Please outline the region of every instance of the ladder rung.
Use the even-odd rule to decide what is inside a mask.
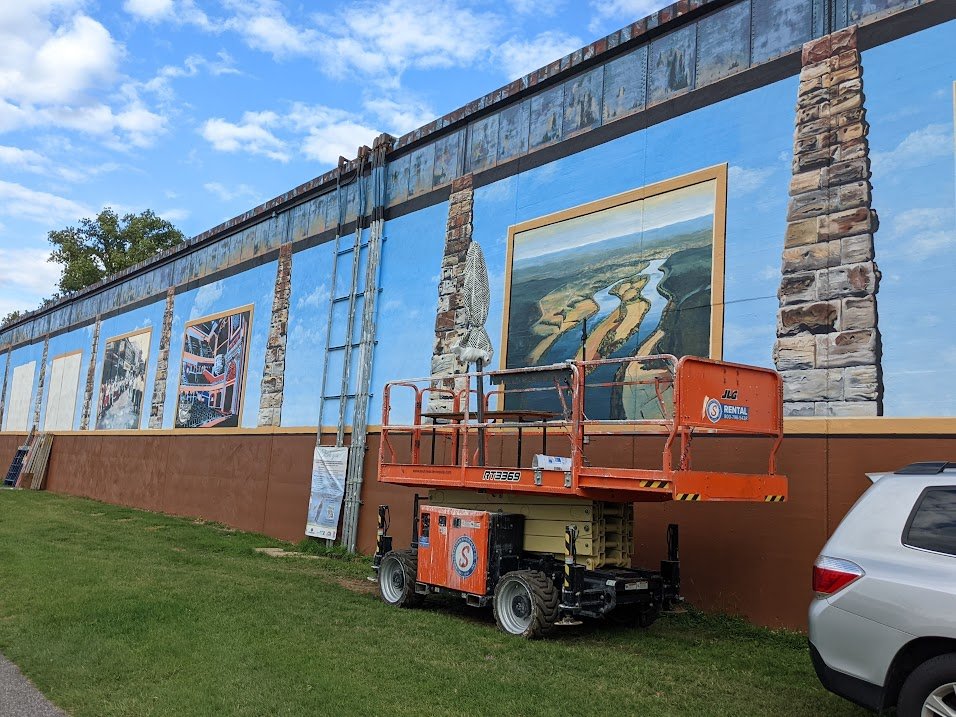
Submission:
[[[336,303],[335,304],[347,301],[352,297],[348,296],[343,296],[332,299],[332,303]],[[364,291],[355,293],[355,298],[363,297],[366,293]]]
[[[338,400],[343,398],[343,395],[327,395],[323,397],[326,400]],[[356,398],[356,394],[346,394],[344,397],[345,399],[352,399]]]
[[[359,343],[352,343],[350,344],[345,344],[332,346],[326,349],[328,351],[338,351],[350,348],[352,349],[360,347],[362,345]]]
[[[351,246],[344,249],[342,249],[337,252],[337,256],[342,256],[351,252],[354,251],[355,246]],[[365,242],[359,245],[359,249],[367,248],[369,243]]]

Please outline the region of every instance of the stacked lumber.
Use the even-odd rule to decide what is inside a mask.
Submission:
[[[521,514],[525,516],[524,549],[531,552],[550,553],[563,560],[565,527],[572,524],[578,527],[576,546],[578,562],[588,569],[607,567],[631,567],[633,535],[633,505],[558,496],[543,496],[489,493],[454,490],[435,490],[430,493],[430,504],[464,509]]]
[[[28,487],[34,490],[40,490],[44,487],[47,469],[54,436],[48,433],[39,433],[24,461],[20,476],[17,482],[17,487]]]

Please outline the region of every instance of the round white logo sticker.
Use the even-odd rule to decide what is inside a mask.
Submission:
[[[723,407],[717,399],[710,398],[705,405],[705,411],[708,419],[713,423],[719,422],[723,416]]]
[[[472,575],[477,565],[477,551],[474,542],[467,536],[462,536],[455,543],[452,556],[453,564],[456,573],[464,579]]]

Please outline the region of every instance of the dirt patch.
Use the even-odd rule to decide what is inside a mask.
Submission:
[[[334,581],[340,586],[358,594],[369,595],[378,595],[378,590],[377,583],[371,582],[366,579],[337,577]]]

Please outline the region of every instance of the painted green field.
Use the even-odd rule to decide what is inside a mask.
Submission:
[[[593,627],[564,632],[548,642],[522,642],[497,632],[489,614],[445,601],[404,612],[381,604],[366,581],[367,560],[272,558],[256,553],[254,547],[289,545],[216,526],[42,493],[0,490],[0,649],[55,703],[76,716],[146,715],[547,715],[569,714],[726,715],[855,715],[863,713],[823,691],[813,675],[803,636],[756,629],[737,620],[696,615],[666,616],[647,631]]]

